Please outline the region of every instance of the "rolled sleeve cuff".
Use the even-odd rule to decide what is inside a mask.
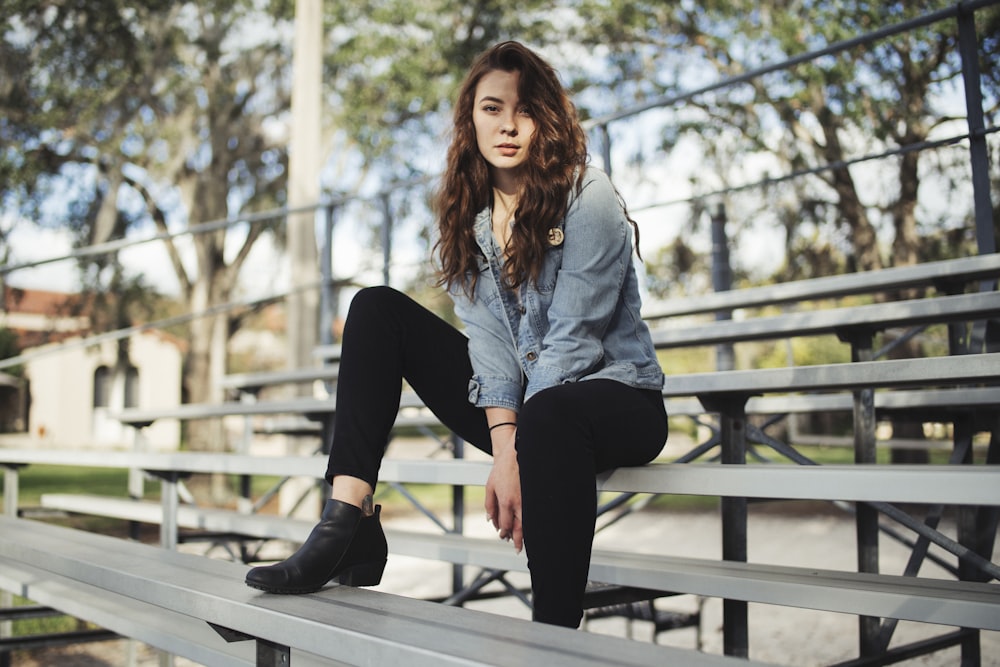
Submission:
[[[507,408],[518,412],[522,403],[523,390],[521,384],[506,378],[483,376],[474,376],[469,383],[469,392],[468,396],[470,403],[480,408],[495,407]]]

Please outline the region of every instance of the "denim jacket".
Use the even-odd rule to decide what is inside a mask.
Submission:
[[[632,231],[607,174],[589,166],[579,193],[572,191],[566,217],[550,230],[550,245],[536,284],[528,280],[515,291],[502,287],[502,253],[493,236],[489,207],[478,214],[474,222],[474,235],[481,251],[478,280],[471,299],[459,284],[451,290],[457,316],[463,321],[469,340],[469,352],[474,373],[469,386],[469,401],[479,407],[502,407],[517,410],[538,391],[560,384],[598,378],[613,379],[637,388],[662,390],[664,376],[656,357],[648,329],[640,314],[641,303],[636,273],[632,261]]]

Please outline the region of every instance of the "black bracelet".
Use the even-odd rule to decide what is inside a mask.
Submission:
[[[512,426],[516,428],[517,423],[513,422],[502,422],[489,427],[489,432],[491,432],[495,429],[504,426]]]

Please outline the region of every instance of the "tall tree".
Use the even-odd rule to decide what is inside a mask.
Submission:
[[[3,0],[0,69],[0,201],[26,219],[75,229],[81,246],[118,239],[143,224],[164,232],[284,203],[293,2],[150,2],[137,5],[119,0]],[[317,137],[331,157],[325,187],[339,194],[357,192],[428,168],[427,155],[438,151],[452,89],[473,55],[489,43],[534,25],[549,27],[538,0],[524,4],[525,16],[501,3],[486,0],[457,7],[448,2],[412,3],[399,0],[372,0],[358,3],[328,2],[326,8],[325,137]],[[253,245],[276,222],[217,229],[192,236],[193,262],[170,237],[164,240],[186,309],[199,313],[231,300],[240,271]],[[222,314],[192,320],[184,372],[186,401],[217,401],[217,378],[224,370],[226,341],[232,318]],[[88,262],[83,271],[105,290],[132,280],[112,256]],[[191,446],[206,450],[224,445],[211,425],[192,423],[188,433]]]
[[[285,36],[290,11],[281,3],[274,3],[268,15],[257,10],[254,2],[128,3],[120,0],[31,2],[5,1],[0,104],[0,174],[3,178],[3,203],[17,205],[21,215],[45,224],[75,227],[82,246],[121,238],[135,226],[152,224],[162,233],[195,222],[219,220],[245,208],[267,209],[282,201],[286,160],[282,137],[273,130],[288,104],[287,77],[290,47]],[[239,270],[267,226],[259,224],[193,235],[194,262],[186,264],[173,240],[164,240],[186,307],[196,313],[230,300],[236,287]],[[224,369],[224,346],[228,329],[226,315],[198,318],[191,323],[184,386],[189,401],[200,402],[216,398],[217,377]],[[195,424],[190,433],[193,447],[205,449],[222,446],[221,438]],[[100,277],[106,264],[118,265],[113,259],[100,258],[95,273]],[[121,281],[110,273],[106,283]]]
[[[909,150],[932,138],[964,132],[961,107],[947,104],[962,97],[961,68],[956,20],[946,20],[747,81],[744,85],[699,96],[669,117],[660,148],[669,153],[693,135],[708,167],[700,178],[703,191],[754,179],[744,168],[755,161],[769,165],[770,176],[816,168],[814,175],[739,197],[739,205],[728,208],[786,227],[788,258],[784,278],[808,276],[812,262],[796,263],[796,253],[815,250],[817,241],[832,254],[840,250],[858,270],[916,263],[921,257],[921,236],[941,223],[934,213],[920,209],[920,189],[929,174],[937,174],[938,187],[944,190],[948,183],[968,182],[966,152],[951,160],[947,152]],[[637,0],[617,0],[618,12],[629,19],[618,23],[615,42],[603,42],[610,26],[587,20],[578,34],[583,43],[605,44],[617,66],[611,77],[640,100],[702,87],[706,82],[741,76],[752,70],[954,5],[946,0],[922,3],[831,2],[827,0],[713,1],[665,5]],[[997,39],[997,8],[976,12],[989,115],[997,117]],[[903,153],[877,162],[879,168],[842,166],[854,159],[899,149]],[[955,207],[946,209],[953,217],[944,224],[970,227],[971,218],[954,219]],[[581,3],[592,12],[602,3]],[[958,190],[948,193],[960,201]]]

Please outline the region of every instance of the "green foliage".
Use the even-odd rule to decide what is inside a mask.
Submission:
[[[921,142],[933,135],[962,130],[947,127],[955,112],[946,103],[960,95],[961,83],[957,22],[945,20],[755,78],[740,86],[699,96],[671,115],[659,145],[647,140],[638,153],[644,162],[660,158],[656,150],[675,155],[684,138],[695,139],[706,167],[694,175],[695,193],[751,182],[760,177],[745,170],[746,164],[761,163],[771,175],[803,171]],[[788,182],[777,182],[754,192],[727,195],[727,208],[738,213],[731,226],[738,235],[773,226],[786,232],[785,262],[772,265],[773,278],[780,281],[915,262],[924,257],[921,236],[947,229],[969,231],[968,192],[956,184],[968,183],[966,155],[943,149],[879,161],[878,166],[822,171]],[[696,89],[709,82],[736,76],[955,5],[946,0],[924,3],[831,2],[802,0],[791,2],[718,2],[682,3],[667,10],[658,34],[648,36],[658,47],[647,53],[642,79],[659,82],[666,93]],[[995,123],[998,111],[998,30],[997,7],[976,12],[987,116]],[[928,182],[954,205],[924,208],[919,205]],[[641,28],[620,41],[622,50],[639,48]],[[934,209],[942,211],[942,220],[928,217]],[[683,37],[672,46],[665,34]],[[892,248],[879,244],[879,238],[892,240]],[[633,9],[645,3],[623,2]],[[962,254],[959,245],[948,256]],[[947,248],[938,244],[936,254]]]
[[[759,368],[775,368],[791,366],[806,366],[822,364],[844,363],[850,361],[850,347],[832,335],[815,337],[797,337],[789,341],[781,341],[758,345],[758,350],[748,367]]]
[[[698,347],[690,348],[686,347],[678,349],[659,350],[657,356],[661,366],[668,375],[715,371],[715,347]]]
[[[0,154],[0,172],[11,177],[3,186],[4,201],[19,206],[22,214],[43,224],[68,225],[78,230],[81,244],[121,237],[128,228],[176,213],[184,205],[197,218],[225,212],[230,191],[254,195],[262,206],[283,186],[283,148],[266,137],[264,120],[287,109],[288,92],[281,83],[287,72],[289,52],[276,29],[287,16],[267,19],[273,28],[261,30],[241,46],[229,33],[246,30],[263,16],[249,3],[132,3],[106,0],[84,3],[9,3],[4,12],[3,79],[10,83],[0,88],[0,140],[5,148]],[[187,187],[179,202],[169,186]],[[222,192],[213,204],[211,191]],[[65,206],[51,206],[54,199]]]
[[[96,629],[98,626],[63,615],[57,613],[51,616],[29,619],[17,620],[12,623],[11,632],[11,637],[29,637],[37,635],[53,634],[91,629]],[[35,603],[19,596],[15,596],[13,602],[14,607],[29,606],[34,606]],[[13,653],[15,663],[23,657],[27,658],[30,654],[28,651]]]
[[[6,359],[17,356],[22,352],[18,343],[18,337],[16,333],[7,327],[0,327],[0,359]],[[4,369],[3,372],[10,375],[19,376],[23,375],[23,366],[17,366]]]

